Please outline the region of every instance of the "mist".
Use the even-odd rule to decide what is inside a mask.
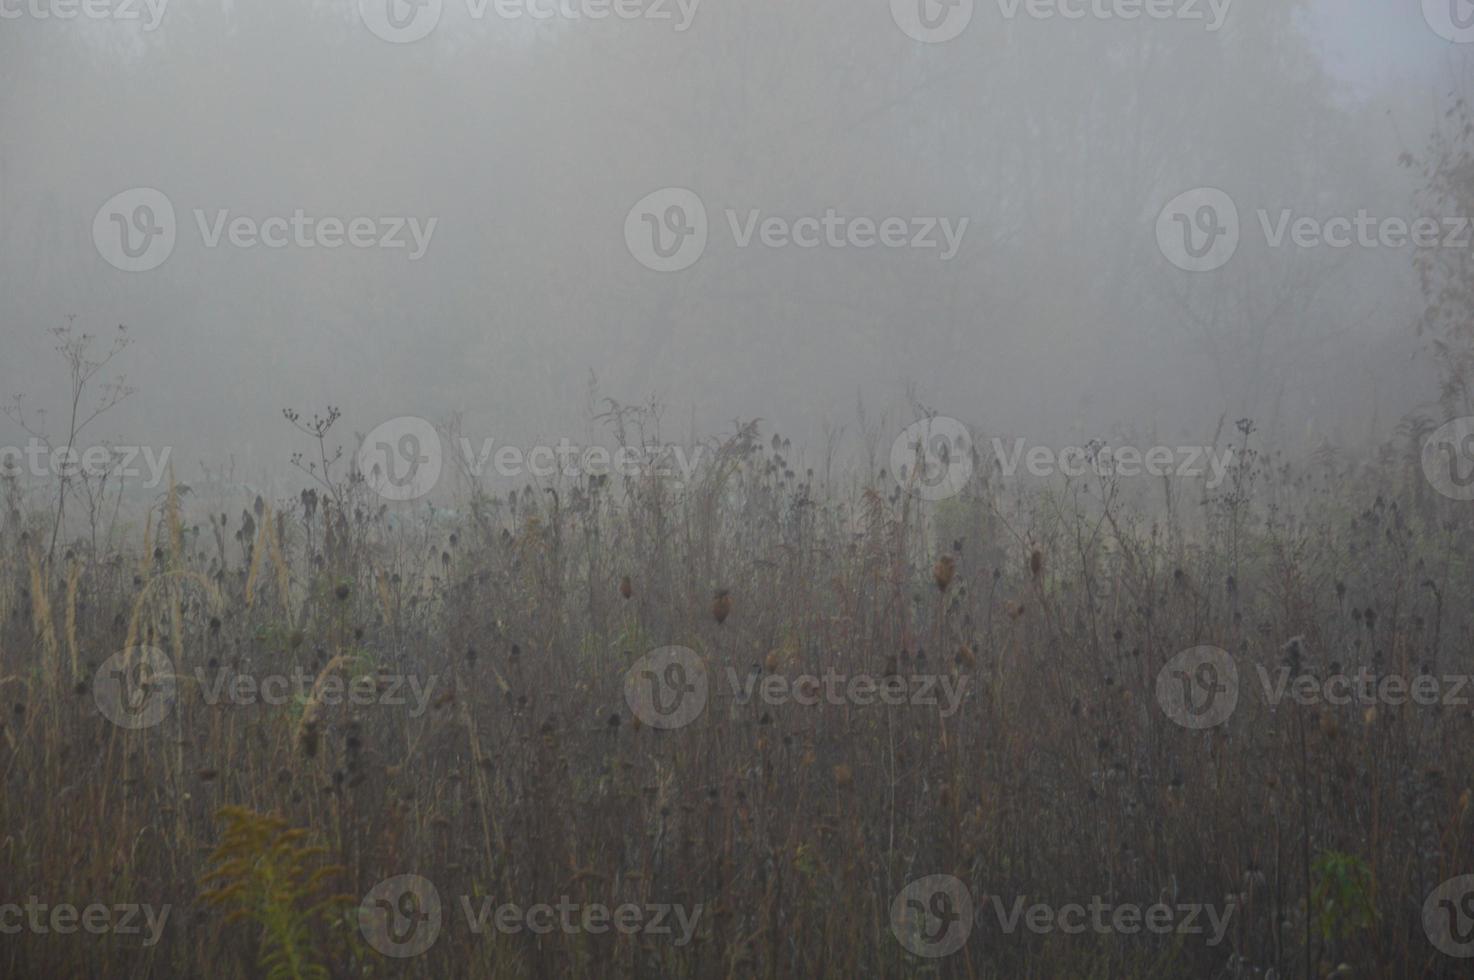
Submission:
[[[0,976],[343,980],[386,976],[1309,980],[1466,977],[1474,949],[1474,708],[1474,0],[0,0]]]
[[[1167,19],[1065,18],[1053,5],[979,4],[957,38],[919,44],[884,4],[647,3],[601,8],[598,4],[434,2],[434,27],[409,43],[380,38],[356,5],[141,4],[105,18],[40,19],[16,1],[0,32],[0,259],[6,323],[0,389],[57,411],[61,376],[46,331],[69,318],[97,336],[125,323],[134,343],[116,366],[138,391],[103,422],[107,439],[172,447],[177,468],[234,461],[257,478],[280,471],[298,445],[280,411],[342,408],[343,429],[363,433],[391,417],[461,418],[474,436],[524,444],[587,435],[590,399],[659,400],[680,435],[709,435],[754,417],[807,445],[855,423],[858,404],[906,415],[910,398],[990,431],[1043,440],[1132,432],[1207,438],[1219,418],[1248,416],[1285,441],[1366,445],[1435,393],[1413,329],[1424,307],[1408,248],[1302,247],[1264,235],[1260,215],[1419,217],[1417,176],[1398,157],[1421,152],[1465,64],[1411,7],[1251,2],[1191,5]],[[1183,272],[1162,255],[1153,226],[1171,198],[1197,187],[1222,188],[1237,205],[1244,235],[1232,262],[1210,273]],[[624,227],[633,206],[663,188],[688,188],[706,209],[707,240],[698,261],[676,272],[653,271],[631,253]],[[165,261],[145,271],[122,271],[100,254],[93,223],[110,198],[139,187],[157,190],[172,206],[175,239]],[[760,221],[822,221],[827,212],[846,222],[905,221],[904,245],[854,247],[837,231],[810,247],[756,233]],[[312,229],[366,219],[360,244],[319,245]],[[958,242],[924,232],[927,221],[950,222]]]

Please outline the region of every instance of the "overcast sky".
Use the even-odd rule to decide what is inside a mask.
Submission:
[[[1192,22],[1003,21],[989,0],[965,34],[940,44],[915,39],[881,0],[702,0],[688,32],[651,20],[511,27],[447,12],[438,33],[410,44],[374,37],[354,0],[238,7],[174,0],[155,33],[107,24],[0,18],[0,394],[58,407],[58,369],[46,329],[74,313],[94,333],[127,322],[136,343],[119,362],[139,391],[101,433],[113,441],[174,444],[179,459],[279,463],[301,446],[280,410],[343,407],[345,437],[402,414],[441,419],[462,410],[479,437],[551,440],[587,434],[590,398],[664,399],[679,430],[708,433],[757,415],[809,442],[884,406],[898,422],[921,403],[997,433],[1079,437],[1115,427],[1202,432],[1223,416],[1255,415],[1269,431],[1348,443],[1384,435],[1430,395],[1412,357],[1421,302],[1407,251],[1266,247],[1257,212],[1412,215],[1417,179],[1397,158],[1426,147],[1433,119],[1473,48],[1438,38],[1413,0],[1307,0],[1300,34],[1291,19],[1296,0],[1236,0],[1220,34]],[[435,221],[424,248],[243,248],[208,244],[195,213],[266,220],[301,209],[319,218]],[[1223,188],[1238,205],[1246,239],[1231,263],[1213,273],[1185,271],[1164,255],[1156,224],[1176,196],[1201,187]],[[952,230],[956,248],[771,247],[739,233],[748,220],[820,218],[830,207],[856,218]],[[129,272],[99,251],[98,233],[139,211],[108,215],[109,201],[143,187],[160,190],[178,211],[178,245],[159,268]],[[633,245],[671,212],[640,213],[646,196],[674,188],[695,192],[710,214],[710,247],[690,269],[658,270]]]
[[[1430,30],[1419,7],[1420,0],[1316,0],[1306,23],[1319,41],[1327,64],[1334,69],[1338,77],[1364,92],[1384,88],[1395,81],[1426,81],[1447,73],[1459,53],[1458,46],[1439,37]]]

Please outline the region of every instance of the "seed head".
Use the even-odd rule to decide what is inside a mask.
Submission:
[[[955,574],[955,559],[950,555],[943,555],[936,563],[933,570],[934,580],[939,591],[945,592],[951,583]]]
[[[728,590],[722,589],[715,592],[711,608],[712,617],[719,625],[723,624],[731,612],[733,603]]]

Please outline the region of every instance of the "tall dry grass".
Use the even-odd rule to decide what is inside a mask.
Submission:
[[[386,960],[367,947],[344,915],[302,911],[300,943],[333,976],[1190,977],[1461,976],[1463,967],[1429,945],[1418,915],[1437,882],[1474,869],[1470,708],[1264,705],[1247,696],[1227,726],[1193,733],[1166,719],[1155,700],[1156,674],[1177,651],[1205,643],[1231,651],[1245,674],[1289,659],[1318,674],[1368,665],[1388,674],[1471,672],[1474,521],[1424,487],[1414,453],[1395,446],[1375,460],[1293,460],[1246,454],[1224,488],[1124,488],[1092,480],[1024,489],[983,472],[957,500],[923,506],[883,477],[827,484],[749,429],[716,444],[690,487],[656,478],[585,480],[468,501],[454,524],[381,506],[359,486],[298,500],[232,502],[239,516],[203,515],[171,487],[126,549],[97,554],[80,541],[53,565],[44,561],[44,519],[13,512],[0,532],[0,879],[4,900],[171,904],[163,941],[145,949],[134,936],[0,936],[0,972],[7,976],[258,976],[272,930],[205,899],[221,848],[294,830],[283,860],[320,861],[322,895],[360,896],[380,879],[412,871],[430,878],[446,899],[448,924],[432,949],[411,961]],[[1216,948],[1193,936],[1003,934],[982,921],[964,950],[940,961],[909,957],[891,933],[890,903],[910,879],[942,872],[963,879],[976,897],[1234,904],[1230,933]],[[694,943],[605,935],[470,935],[457,920],[459,894],[515,902],[681,903],[705,909]],[[967,679],[962,709],[947,718],[934,706],[738,704],[721,679],[727,666],[741,673],[934,673]],[[631,661],[669,643],[693,648],[712,670],[712,700],[696,723],[673,732],[635,723],[622,692]],[[101,716],[91,690],[98,666],[128,647],[158,647],[174,661],[178,700],[160,725],[130,732]],[[301,669],[310,694],[286,705],[209,704],[196,671],[260,675]],[[328,704],[321,695],[333,676],[386,688],[406,673],[435,684],[423,716],[404,706]],[[1318,880],[1331,854],[1368,869],[1372,917],[1333,918]],[[222,845],[224,807],[237,835]]]

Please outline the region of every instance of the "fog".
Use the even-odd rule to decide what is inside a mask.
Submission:
[[[0,978],[893,977],[1269,980],[1474,977],[1474,753],[1474,0],[0,0]]]
[[[65,409],[65,373],[48,330],[67,322],[106,339],[122,323],[132,342],[107,369],[137,390],[94,425],[93,439],[171,447],[181,473],[236,460],[239,475],[281,474],[304,442],[281,414],[341,408],[343,438],[399,416],[452,419],[479,443],[587,439],[603,400],[660,401],[671,436],[709,436],[756,417],[808,447],[882,417],[904,426],[922,405],[990,432],[1044,440],[1136,432],[1209,439],[1220,419],[1248,418],[1287,445],[1367,446],[1437,396],[1437,372],[1414,328],[1426,307],[1409,247],[1296,245],[1285,219],[1422,217],[1419,158],[1466,75],[1467,58],[1412,4],[1238,0],[1164,5],[1168,17],[1111,17],[1123,5],[982,3],[936,8],[966,25],[942,41],[900,3],[811,2],[397,3],[240,4],[186,1],[86,6],[5,0],[0,6],[0,268],[4,301],[0,393],[55,412]],[[1208,272],[1179,269],[1158,242],[1167,204],[1193,188],[1220,188],[1238,208],[1239,243],[1229,262]],[[669,235],[666,188],[689,189],[706,212],[706,244],[690,266],[663,272],[640,236]],[[172,243],[130,272],[107,236],[140,235],[137,188],[156,190],[172,209]],[[8,444],[26,434],[5,417]]]

